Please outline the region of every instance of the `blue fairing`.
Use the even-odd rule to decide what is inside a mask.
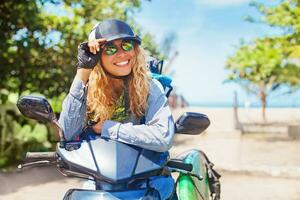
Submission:
[[[84,141],[81,144],[81,148],[72,151],[68,151],[62,148],[58,148],[57,152],[71,168],[81,169],[85,171],[89,171],[93,177],[98,177],[99,179],[113,183],[121,182],[125,182],[132,178],[137,177],[148,172],[159,170],[164,166],[167,161],[169,156],[168,152],[164,153],[156,152],[140,148],[135,146],[122,143],[113,140],[109,140],[98,138],[96,140]]]

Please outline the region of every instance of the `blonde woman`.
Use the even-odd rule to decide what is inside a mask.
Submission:
[[[99,137],[115,140],[125,143],[135,145],[147,149],[159,152],[166,152],[171,148],[174,134],[174,124],[170,109],[161,84],[156,80],[152,80],[148,72],[146,65],[144,52],[140,45],[142,41],[134,33],[128,24],[122,21],[114,19],[110,19],[102,22],[96,25],[91,32],[89,36],[89,42],[81,43],[78,49],[78,57],[77,72],[68,94],[63,103],[63,106],[59,122],[64,132],[66,140],[73,140],[82,135],[84,128],[88,122],[91,131]],[[160,191],[161,199],[167,199],[172,193],[174,182],[171,177],[158,176],[152,179],[150,185]]]

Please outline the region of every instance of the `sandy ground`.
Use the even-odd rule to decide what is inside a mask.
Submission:
[[[252,175],[243,174],[239,173],[233,173],[223,172],[221,181],[222,187],[222,199],[227,200],[300,200],[300,179],[288,179],[282,178],[276,177],[278,178],[268,176]]]
[[[187,109],[174,111],[174,118],[177,118],[182,112],[187,111],[201,112],[207,114],[211,120],[211,125],[205,133],[196,136],[180,135],[176,135],[173,147],[171,151],[171,155],[175,155],[186,150],[194,148],[204,150],[215,166],[221,173],[222,195],[222,199],[229,200],[264,200],[268,199],[275,200],[296,200],[300,199],[300,142],[291,140],[286,133],[276,134],[259,134],[243,135],[234,129],[233,117],[233,113],[231,109],[203,108],[191,108]],[[66,191],[70,188],[80,188],[82,184],[78,179],[65,178],[52,167],[41,167],[27,170],[21,173],[0,173],[0,200],[36,200],[61,199]],[[300,109],[271,109],[267,111],[269,121],[278,121],[295,122],[300,121]],[[248,110],[244,109],[239,111],[240,119],[246,121],[258,121],[260,114],[258,109]]]
[[[209,128],[208,127],[208,132],[216,132],[225,133],[229,132],[231,133],[235,131],[234,118],[234,113],[232,108],[212,108],[192,107],[188,107],[190,108],[177,109],[172,112],[175,120],[184,112],[198,112],[206,114],[210,118],[211,124]],[[300,124],[300,108],[268,108],[266,111],[266,116],[267,122],[283,122],[292,124],[296,123]],[[254,108],[248,109],[244,108],[240,108],[238,111],[238,117],[241,122],[262,122],[261,108]]]
[[[70,188],[80,188],[82,183],[78,179],[64,178],[58,173],[54,167],[43,167],[41,168],[28,170],[21,174],[14,174],[0,175],[1,182],[0,195],[0,200],[45,200],[62,199],[66,191]],[[222,177],[221,181],[222,187],[222,199],[227,200],[300,200],[300,179],[289,179],[277,177],[243,174],[245,173],[234,173],[223,171],[221,171]]]

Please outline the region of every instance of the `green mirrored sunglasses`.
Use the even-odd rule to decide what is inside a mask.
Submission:
[[[104,46],[103,51],[105,54],[110,56],[113,55],[118,51],[118,47],[112,42],[109,42]],[[132,40],[123,40],[121,43],[121,48],[125,51],[131,51],[134,47],[134,41]]]

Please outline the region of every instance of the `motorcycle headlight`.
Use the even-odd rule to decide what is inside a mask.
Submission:
[[[71,189],[65,195],[63,200],[79,200],[83,199],[88,200],[121,200],[119,199],[126,200],[131,200],[152,199],[158,199],[158,192],[155,190],[151,190],[150,192],[145,189],[134,190],[116,191],[110,192],[106,191],[92,190],[72,189]]]

